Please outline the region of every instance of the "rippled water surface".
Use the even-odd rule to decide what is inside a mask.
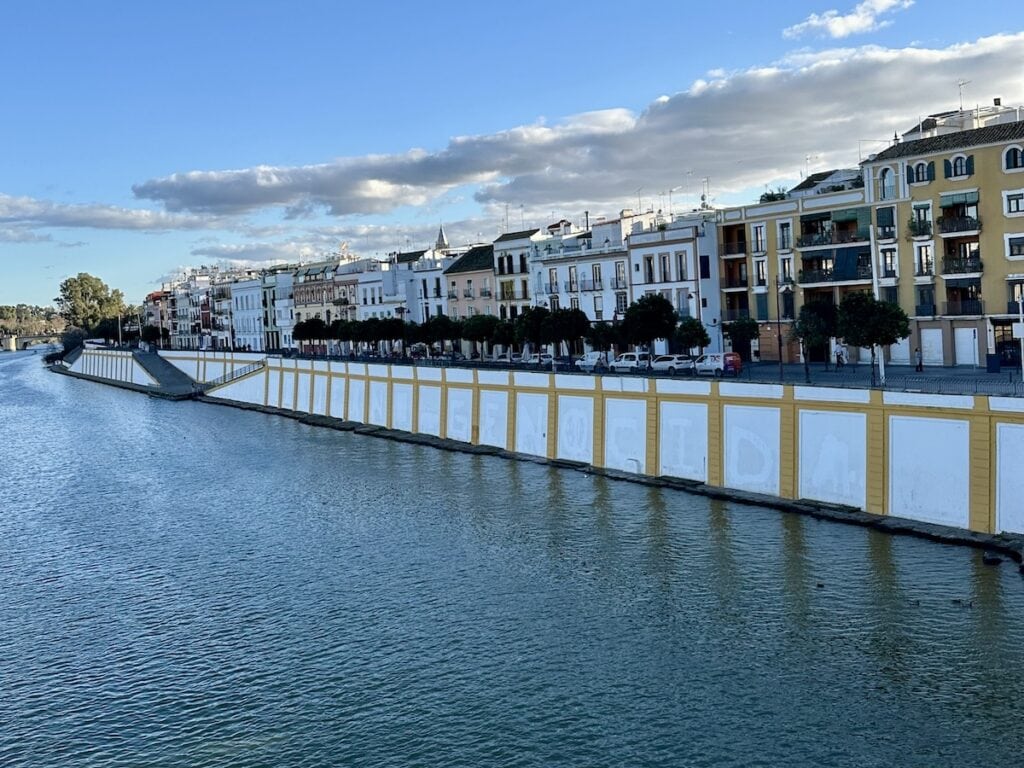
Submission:
[[[952,766],[1017,764],[1024,746],[1024,582],[1013,566],[985,567],[975,552],[533,465],[450,453],[304,426],[291,420],[196,403],[171,403],[46,373],[35,356],[0,356],[0,766]]]

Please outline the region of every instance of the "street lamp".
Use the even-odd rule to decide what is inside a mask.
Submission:
[[[775,278],[776,290],[776,310],[777,336],[779,364],[779,380],[781,384],[784,379],[783,355],[782,336],[782,318],[780,304],[780,294],[784,292],[788,294],[793,290],[787,281],[783,281],[777,274]]]

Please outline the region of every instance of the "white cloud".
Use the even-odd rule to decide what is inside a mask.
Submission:
[[[860,139],[883,139],[911,126],[919,116],[956,106],[956,80],[961,76],[986,85],[979,101],[1002,95],[1006,104],[1024,100],[1024,86],[1017,75],[1024,52],[1024,33],[993,36],[945,48],[888,48],[868,46],[797,52],[773,64],[736,72],[715,71],[672,96],[655,98],[642,113],[613,108],[515,127],[492,134],[455,137],[441,150],[414,149],[401,154],[345,158],[319,165],[188,172],[143,182],[134,188],[136,196],[161,203],[169,213],[228,216],[273,209],[285,215],[286,231],[301,231],[308,215],[325,211],[333,216],[378,215],[409,206],[424,215],[458,193],[473,197],[493,226],[508,204],[516,220],[520,204],[527,211],[568,215],[632,205],[638,187],[644,187],[645,205],[657,200],[659,191],[685,184],[674,201],[694,200],[702,177],[709,177],[712,190],[720,198],[798,178],[807,154],[820,157],[820,167],[857,164]],[[879,1],[860,5],[875,13],[902,5]],[[365,251],[357,236],[351,246]]]
[[[162,211],[144,210],[97,204],[85,204],[69,205],[27,197],[18,197],[0,194],[0,224],[11,225],[15,231],[27,232],[31,229],[60,228],[79,228],[144,231],[153,232],[186,229],[201,229],[215,226],[219,223],[210,217],[199,218],[194,216],[173,214]]]
[[[818,14],[813,13],[805,20],[783,30],[783,37],[796,38],[809,33],[822,35],[837,39],[873,31],[889,25],[891,21],[880,17],[908,8],[913,4],[913,0],[865,0],[856,6],[853,11],[843,14],[834,9]]]

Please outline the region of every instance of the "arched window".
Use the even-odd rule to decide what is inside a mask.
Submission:
[[[915,180],[918,182],[922,182],[927,180],[927,165],[923,162],[918,162],[915,167]]]
[[[966,160],[965,156],[958,156],[953,159],[953,163],[952,167],[953,171],[953,176],[962,176],[967,175]]]
[[[1005,169],[1011,170],[1024,168],[1024,151],[1019,147],[1011,147],[1006,151],[1004,165]]]
[[[891,169],[886,168],[881,171],[880,178],[880,193],[881,199],[891,199],[895,197],[895,177]]]

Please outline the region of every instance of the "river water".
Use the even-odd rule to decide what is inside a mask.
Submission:
[[[448,452],[304,426],[292,420],[197,403],[173,403],[47,373],[36,356],[7,354],[0,364],[0,766],[950,766],[1018,764],[1024,744],[1024,581],[1013,565],[984,566],[977,552],[541,466]]]

